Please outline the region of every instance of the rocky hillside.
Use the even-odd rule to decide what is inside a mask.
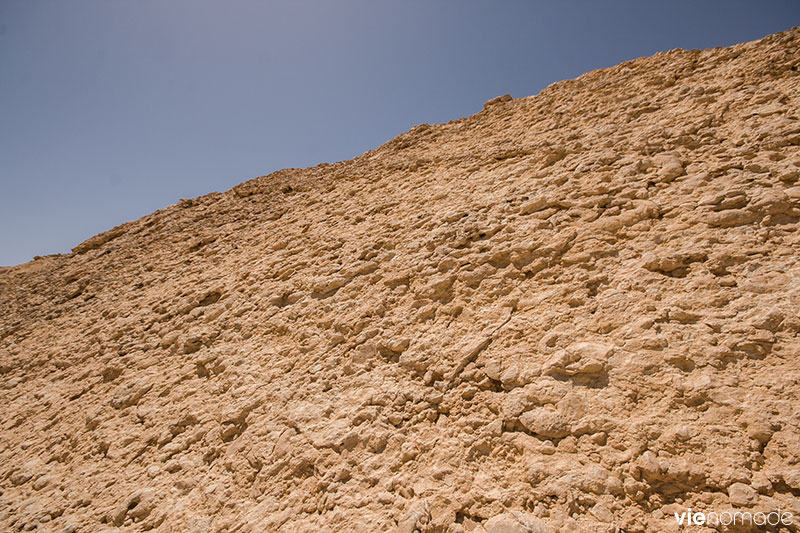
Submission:
[[[678,528],[673,513],[694,510],[792,511],[800,525],[800,134],[800,28],[729,48],[661,53],[552,85],[534,97],[493,99],[474,116],[439,125],[423,124],[352,161],[286,170],[241,184],[229,191],[185,201],[91,238],[66,254],[0,270],[0,529],[76,532],[118,531],[213,532],[432,532],[667,531]]]

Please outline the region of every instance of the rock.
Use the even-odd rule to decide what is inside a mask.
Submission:
[[[758,493],[751,487],[742,483],[735,483],[728,487],[728,493],[731,504],[738,507],[752,507],[758,502]]]
[[[521,424],[530,432],[541,437],[548,438],[561,438],[567,436],[570,432],[569,425],[565,418],[556,410],[548,407],[535,408],[520,415],[519,419]]]
[[[745,191],[733,189],[725,191],[721,193],[714,193],[703,198],[698,202],[698,206],[708,207],[715,211],[719,211],[731,209],[740,209],[746,207],[749,200]]]
[[[500,104],[508,102],[512,100],[512,97],[508,94],[504,94],[506,95],[499,96],[489,100],[484,105],[484,109]]]
[[[445,275],[441,276],[436,276],[430,279],[419,289],[418,293],[419,297],[437,300],[444,298],[448,295],[451,287],[456,278],[454,275]]]
[[[154,386],[153,379],[149,377],[144,377],[125,383],[117,388],[110,403],[110,405],[116,409],[120,409],[134,405]]]
[[[511,365],[503,371],[499,378],[505,389],[508,390],[520,386],[524,384],[522,380],[520,380],[520,368],[515,365]]]
[[[534,213],[552,206],[554,202],[545,196],[539,195],[527,201],[520,207],[519,212],[522,215],[526,215]]]
[[[650,271],[661,272],[671,272],[681,267],[685,266],[685,258],[678,254],[674,254],[665,256],[657,256],[651,252],[647,252],[643,257],[643,266]]]
[[[487,533],[554,533],[555,530],[540,519],[529,513],[517,511],[512,511],[491,517],[483,526]]]
[[[656,480],[660,478],[662,472],[662,468],[655,454],[651,450],[647,450],[637,459],[636,464],[644,475],[649,480]]]
[[[9,479],[14,486],[22,485],[30,480],[39,474],[44,465],[40,459],[34,459],[26,462],[22,465],[12,471]]]
[[[134,492],[122,501],[112,517],[114,525],[121,526],[127,518],[136,522],[140,521],[148,516],[152,511],[157,503],[155,490],[149,488],[145,489],[140,489]]]
[[[800,215],[800,211],[796,212],[793,208],[793,202],[786,192],[778,190],[769,190],[763,192],[753,200],[749,210],[766,215],[778,215],[782,214],[793,215]]]
[[[781,477],[786,484],[790,487],[795,490],[800,490],[800,470],[796,469],[793,469],[786,472],[782,473]]]
[[[517,418],[531,406],[531,402],[528,400],[526,392],[520,389],[516,389],[504,395],[502,407],[502,412],[506,418]]]
[[[614,350],[613,346],[592,342],[581,342],[572,344],[565,349],[557,351],[542,368],[545,374],[557,376],[596,375],[606,373],[608,360]]]
[[[731,209],[723,211],[708,213],[702,219],[707,225],[714,227],[733,227],[751,223],[755,221],[759,218],[758,214],[745,209]]]
[[[403,352],[408,347],[410,343],[410,339],[406,338],[392,338],[394,339],[387,340],[382,343],[382,347],[392,352],[399,353]]]
[[[375,344],[371,342],[367,342],[356,347],[353,352],[352,361],[355,364],[362,365],[375,360],[378,356],[379,352]]]
[[[614,519],[613,513],[611,511],[604,503],[601,502],[594,505],[589,511],[591,515],[595,517],[598,521],[606,523],[612,523]]]
[[[346,276],[339,275],[317,278],[312,280],[310,286],[312,292],[318,295],[325,295],[340,288],[346,284],[349,280]]]
[[[35,480],[32,485],[32,489],[39,491],[52,484],[56,479],[56,477],[52,475],[42,475]]]
[[[787,315],[780,309],[776,308],[772,308],[766,313],[754,319],[752,323],[754,327],[772,332],[777,332]]]
[[[658,173],[659,180],[662,182],[670,182],[681,176],[685,173],[684,168],[680,160],[676,155],[664,154],[665,155],[660,155],[656,158],[661,167]]]
[[[422,528],[431,521],[431,516],[430,505],[427,500],[421,500],[414,503],[395,529],[395,533],[414,533]]]

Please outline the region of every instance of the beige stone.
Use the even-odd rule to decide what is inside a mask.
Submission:
[[[800,331],[800,87],[797,76],[800,29],[728,48],[658,53],[552,85],[533,97],[493,99],[476,115],[439,125],[422,124],[354,160],[276,172],[206,196],[182,201],[89,239],[68,253],[0,269],[0,360],[2,531],[379,531],[432,532],[659,531],[676,527],[670,512],[735,506],[755,511],[798,510]]]

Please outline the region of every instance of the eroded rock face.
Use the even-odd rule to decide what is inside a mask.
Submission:
[[[4,412],[0,445],[0,529],[63,531],[400,531],[404,532],[661,531],[674,526],[673,511],[732,508],[799,511],[800,331],[800,82],[800,32],[796,29],[732,48],[664,53],[593,72],[522,99],[497,98],[472,117],[436,126],[422,125],[353,161],[274,173],[220,193],[182,202],[88,240],[68,254],[0,270],[0,399]]]

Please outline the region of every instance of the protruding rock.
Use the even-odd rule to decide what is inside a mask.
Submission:
[[[535,408],[520,415],[519,421],[527,430],[536,435],[545,438],[561,438],[567,436],[570,432],[569,424],[565,418],[557,410],[547,407]]]
[[[511,511],[491,518],[483,525],[487,533],[554,533],[554,529],[532,514],[518,511]]]

